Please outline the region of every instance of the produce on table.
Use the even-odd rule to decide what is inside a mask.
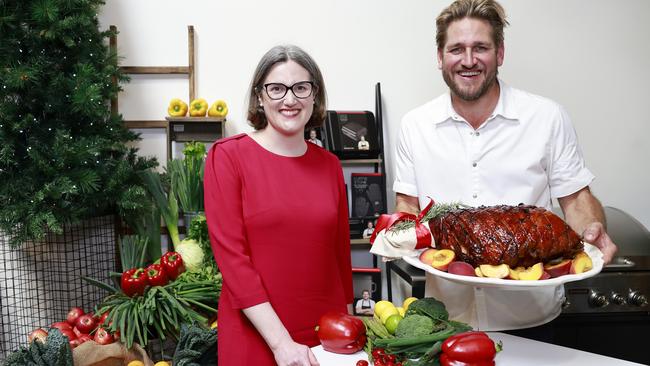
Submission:
[[[145,366],[143,362],[138,360],[135,360],[130,362],[126,365],[129,366]]]
[[[405,310],[407,310],[410,304],[418,299],[414,297],[408,297],[410,298],[406,298],[403,302],[402,308]]]
[[[138,175],[143,181],[147,189],[152,196],[166,225],[170,237],[174,246],[178,245],[180,241],[178,226],[179,213],[178,202],[175,194],[173,185],[169,188],[169,192],[166,192],[163,186],[160,174],[152,171],[143,171],[138,173]]]
[[[94,317],[92,313],[86,314],[79,317],[74,327],[83,334],[89,334],[94,331],[97,326],[97,321]]]
[[[394,314],[389,317],[386,321],[384,325],[389,333],[394,335],[399,324],[403,318],[403,315],[399,314]]]
[[[109,344],[114,342],[113,336],[106,329],[102,327],[98,327],[94,334],[93,340],[97,343],[101,345],[104,345]]]
[[[366,329],[363,322],[360,319],[342,312],[331,311],[324,314],[320,317],[317,329],[317,334],[322,346],[326,351],[343,354],[350,354],[355,353],[363,348],[366,343]]]
[[[205,116],[208,109],[208,104],[206,100],[202,98],[191,100],[189,112],[191,117],[203,117]]]
[[[181,329],[180,336],[172,362],[174,366],[217,365],[217,329],[206,329],[195,324],[191,325],[183,324]]]
[[[201,269],[204,261],[204,250],[196,240],[187,238],[182,240],[179,245],[175,248],[177,252],[181,255],[183,262],[187,270],[191,272],[195,272]]]
[[[159,361],[154,364],[154,366],[171,366],[171,364],[165,361]]]
[[[121,278],[121,288],[125,295],[130,296],[128,297],[141,296],[144,292],[145,288],[148,284],[147,272],[141,268],[132,268],[122,273]]]
[[[512,268],[519,266],[528,267],[540,262],[545,263],[560,257],[571,258],[584,249],[580,237],[561,218],[544,208],[526,205],[510,206],[506,205],[474,208],[434,209],[439,205],[434,205],[425,216],[425,220],[430,217],[429,226],[438,249],[449,249],[455,252],[459,260],[466,262],[475,267],[482,264],[498,265],[505,264]]]
[[[469,326],[463,323],[448,320],[448,313],[443,303],[433,298],[426,298],[418,300],[409,300],[404,318],[398,323],[394,336],[390,334],[384,324],[376,319],[362,319],[366,327],[367,342],[364,348],[370,359],[375,364],[413,366],[429,366],[438,365],[443,342],[455,334],[471,330]],[[385,303],[382,308],[389,308]]]
[[[184,263],[182,257],[179,253],[175,252],[168,252],[162,256],[160,262],[166,274],[171,280],[175,280],[181,274],[185,271]]]
[[[154,337],[164,340],[170,336],[177,337],[181,323],[189,323],[196,322],[207,325],[208,319],[217,312],[216,306],[220,295],[222,280],[221,275],[211,267],[206,267],[197,272],[183,272],[173,281],[164,286],[156,286],[146,288],[143,296],[129,297],[122,293],[117,292],[105,298],[98,307],[96,313],[108,313],[106,320],[110,332],[119,333],[120,341],[130,349],[135,341],[144,347]],[[177,258],[171,262],[176,263],[180,256],[176,254]]]
[[[31,342],[28,347],[21,347],[16,351],[8,355],[2,366],[23,366],[27,365],[38,366],[73,366],[73,361],[70,343],[68,339],[57,329],[53,327],[50,331],[45,342]]]
[[[183,101],[182,100],[177,98],[173,98],[170,102],[168,108],[168,112],[169,116],[176,117],[183,117],[187,114],[188,108],[187,104]]]
[[[146,270],[148,281],[149,286],[164,286],[170,281],[164,270],[163,266],[160,264],[153,264],[148,266]]]
[[[491,366],[495,365],[494,359],[497,352],[501,350],[501,344],[496,344],[483,332],[470,331],[458,334],[448,338],[442,343],[440,359],[441,366]]]
[[[208,112],[209,117],[225,117],[228,113],[228,108],[226,102],[222,100],[218,100],[213,103]]]
[[[45,342],[46,339],[48,335],[47,331],[41,328],[39,328],[29,333],[28,338],[28,342],[30,343],[34,341]]]
[[[76,307],[74,307],[69,310],[66,321],[72,326],[73,326],[75,325],[77,320],[80,316],[85,314],[85,313],[82,308]]]
[[[422,315],[415,314],[411,314],[411,315],[403,319],[398,325],[394,333],[395,336],[399,338],[413,338],[422,336],[430,334],[434,331],[434,322],[430,317]]]

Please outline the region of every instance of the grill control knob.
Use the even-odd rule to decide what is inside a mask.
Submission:
[[[648,301],[646,296],[637,291],[630,290],[627,301],[631,304],[633,305],[642,307],[648,305]]]
[[[626,302],[626,298],[620,294],[616,292],[612,292],[610,296],[610,301],[611,301],[616,304],[620,305],[624,305]]]
[[[606,296],[602,293],[591,290],[589,294],[588,301],[589,305],[592,307],[600,308],[606,306],[610,303],[609,302]]]

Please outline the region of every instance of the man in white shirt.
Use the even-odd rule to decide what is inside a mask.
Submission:
[[[396,177],[393,188],[396,193],[396,211],[416,213],[427,204],[430,196],[437,202],[462,202],[473,206],[524,203],[551,209],[551,198],[557,198],[569,225],[603,252],[605,263],[610,262],[617,248],[605,231],[603,208],[590,191],[589,185],[595,176],[586,168],[571,121],[563,108],[553,101],[512,88],[496,77],[504,58],[503,27],[507,24],[503,7],[493,0],[456,0],[437,17],[438,66],[450,91],[428,103],[407,113],[403,119],[397,148]],[[562,286],[531,291],[513,291],[489,288],[474,288],[427,275],[425,295],[436,297],[445,303],[453,318],[466,322],[480,330],[503,330],[527,328],[546,323],[559,315],[564,294]]]
[[[370,294],[369,290],[362,290],[362,299],[358,300],[355,306],[355,310],[358,315],[373,315],[374,311],[375,301],[370,298]]]

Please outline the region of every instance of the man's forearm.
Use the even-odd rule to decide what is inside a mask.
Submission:
[[[420,211],[419,202],[417,197],[410,196],[400,193],[396,193],[396,205],[395,212],[405,212],[414,214],[418,214]]]
[[[569,196],[557,198],[564,213],[566,222],[578,233],[582,233],[589,224],[596,222],[600,222],[606,227],[605,217],[603,207],[599,201],[590,191],[589,187],[585,187],[579,191]]]

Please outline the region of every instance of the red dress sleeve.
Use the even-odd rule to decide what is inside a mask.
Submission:
[[[339,195],[338,223],[337,232],[337,243],[336,247],[340,273],[341,281],[344,287],[344,294],[347,304],[353,303],[354,298],[352,280],[351,257],[348,211],[347,192],[341,167],[337,166]],[[340,162],[336,161],[336,165]]]
[[[250,248],[246,239],[243,216],[242,197],[242,181],[237,162],[230,155],[234,152],[225,148],[226,143],[216,143],[209,153],[206,162],[204,177],[204,196],[206,214],[211,244],[216,261],[224,277],[224,282],[238,285],[228,287],[234,309],[247,308],[270,300],[257,271],[252,264],[250,257]]]

